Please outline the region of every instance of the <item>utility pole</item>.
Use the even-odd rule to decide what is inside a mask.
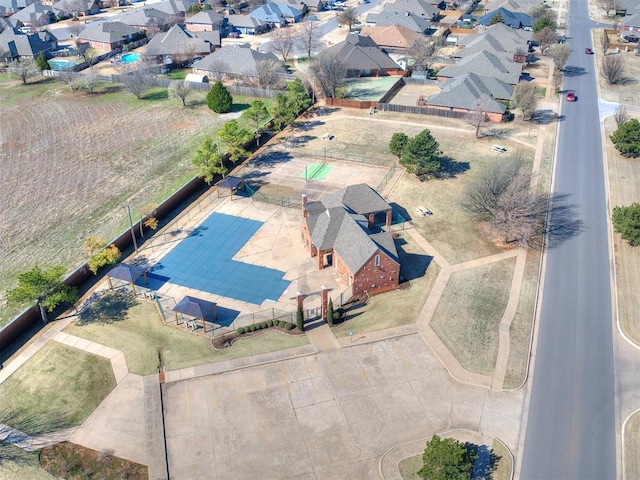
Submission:
[[[133,243],[136,256],[138,255],[138,248],[135,234],[133,226],[131,210],[131,204],[127,205],[128,216],[130,224],[130,229]]]

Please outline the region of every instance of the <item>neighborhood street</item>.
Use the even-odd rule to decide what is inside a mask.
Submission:
[[[610,264],[607,225],[607,211],[595,72],[594,55],[585,55],[585,48],[592,47],[590,29],[597,25],[589,19],[586,1],[572,1],[569,8],[568,33],[572,47],[564,82],[564,90],[575,90],[578,100],[574,103],[562,102],[553,193],[566,196],[566,202],[574,206],[580,223],[578,232],[566,232],[568,237],[557,246],[550,245],[545,264],[544,281],[533,373],[520,479],[558,478],[567,479],[615,479],[617,470],[614,359]]]

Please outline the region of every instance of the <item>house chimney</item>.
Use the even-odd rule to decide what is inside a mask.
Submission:
[[[302,194],[301,198],[302,200],[302,212],[303,218],[306,218],[308,215],[306,208],[307,200],[307,196],[306,194]]]

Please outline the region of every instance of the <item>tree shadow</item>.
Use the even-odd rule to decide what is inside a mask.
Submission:
[[[474,463],[473,471],[471,477],[472,480],[491,480],[493,477],[493,473],[496,471],[498,463],[501,458],[497,455],[487,445],[478,445],[467,442],[465,446],[468,450],[476,455],[476,459]]]
[[[79,313],[77,323],[79,326],[91,324],[109,324],[120,321],[125,320],[129,309],[136,305],[136,299],[134,293],[127,288],[115,290],[110,290],[102,293],[96,292],[86,301],[82,309]]]
[[[311,141],[316,139],[318,138],[317,136],[309,135],[300,135],[302,136],[298,136],[289,138],[288,142],[290,143],[292,147],[296,148],[301,147],[305,145]]]
[[[257,156],[250,162],[250,166],[255,168],[266,167],[272,167],[279,164],[287,162],[293,159],[293,157],[289,152],[279,151],[270,149],[262,154]]]
[[[632,85],[638,83],[637,79],[630,77],[625,76],[616,83],[619,85],[625,86],[629,85]]]
[[[155,101],[165,100],[168,99],[168,90],[165,88],[160,89],[160,88],[154,89],[144,94],[141,98],[142,100]]]
[[[251,104],[247,103],[233,103],[231,111],[232,113],[236,113],[241,112],[249,108]]]
[[[438,178],[448,178],[446,179],[456,178],[460,174],[465,172],[469,170],[470,166],[469,162],[463,162],[455,160],[453,158],[446,156],[441,157],[441,170],[437,177]]]
[[[548,124],[558,119],[557,113],[550,109],[545,109],[541,110],[536,110],[531,116],[530,121],[537,124],[542,125]]]
[[[527,242],[530,247],[537,249],[541,249],[545,246],[549,249],[556,248],[566,241],[578,235],[584,231],[584,222],[578,218],[576,210],[576,205],[568,203],[569,195],[565,194],[553,194],[548,203],[548,209],[546,212],[546,223],[542,222],[537,226],[534,226],[534,231]]]
[[[575,77],[588,74],[587,70],[581,67],[571,66],[566,66],[564,70],[564,76],[567,77]]]
[[[291,128],[303,131],[308,131],[326,124],[324,121],[316,120],[312,121],[306,121],[294,122],[291,126]]]

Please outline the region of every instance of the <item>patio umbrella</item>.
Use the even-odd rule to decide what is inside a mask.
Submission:
[[[135,282],[142,276],[144,276],[145,284],[147,284],[146,270],[139,266],[122,263],[117,266],[107,273],[108,280],[110,288],[113,288],[112,281],[111,279],[114,278],[131,283],[134,294],[136,293],[135,286]]]
[[[173,308],[176,320],[176,324],[178,324],[178,318],[177,314],[180,313],[193,317],[197,319],[201,319],[203,327],[203,331],[206,332],[205,321],[206,318],[212,318],[213,320],[217,320],[217,307],[216,303],[193,297],[186,296]]]

